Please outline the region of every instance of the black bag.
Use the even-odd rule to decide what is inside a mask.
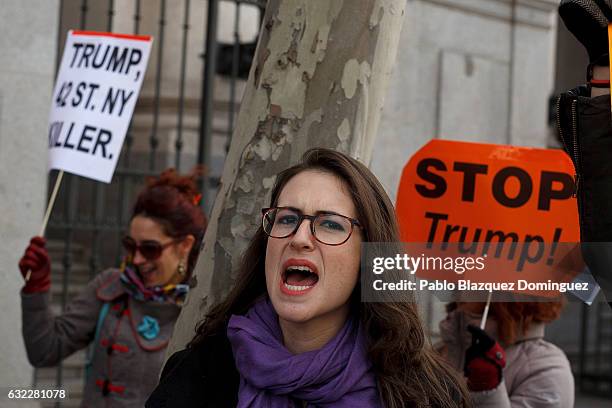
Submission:
[[[591,98],[586,87],[580,87],[560,95],[557,106],[557,119],[559,136],[565,150],[572,159],[576,172],[576,191],[579,212],[581,236],[581,246],[583,257],[612,307],[612,117],[609,94]]]

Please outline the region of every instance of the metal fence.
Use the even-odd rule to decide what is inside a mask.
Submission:
[[[254,10],[258,13],[257,25],[261,23],[266,0],[149,0],[113,1],[61,0],[57,58],[59,64],[68,29],[122,32],[153,35],[154,42],[144,87],[149,86],[149,93],[142,92],[126,137],[112,182],[108,185],[67,174],[47,229],[52,265],[52,297],[55,311],[60,312],[74,295],[96,274],[105,268],[118,265],[122,255],[120,240],[127,228],[132,203],[146,176],[159,174],[166,166],[185,171],[195,163],[204,165],[207,171],[201,182],[204,210],[210,210],[237,115],[242,90],[255,47],[256,39],[242,39],[245,9],[252,18]],[[84,373],[81,358],[70,364],[69,360],[51,371],[44,369],[35,371],[35,386],[53,385],[57,388],[71,388],[78,401]],[[178,63],[178,78],[167,80],[168,52],[173,52],[171,63]],[[217,33],[220,28],[231,34],[220,44]],[[48,184],[52,186],[57,176],[53,171]],[[123,30],[116,30],[120,19]],[[69,407],[75,400],[62,403]]]
[[[581,391],[586,394],[612,398],[612,312],[606,302],[601,301],[588,308],[583,304],[581,328],[580,351],[578,373],[578,383]]]

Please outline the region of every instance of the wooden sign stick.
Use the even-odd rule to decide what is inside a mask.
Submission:
[[[488,295],[487,301],[485,307],[482,317],[480,325],[480,329],[484,330],[488,316],[491,301],[492,297],[492,291],[490,291]]]
[[[39,235],[40,237],[44,236],[44,235],[49,218],[62,180],[64,172],[63,170],[60,170],[56,179],[54,187],[44,216],[43,221]],[[28,270],[25,278],[25,282],[28,282],[31,276],[31,270]]]

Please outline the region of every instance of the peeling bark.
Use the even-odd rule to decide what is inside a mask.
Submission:
[[[349,154],[369,164],[387,87],[395,60],[406,0],[269,0],[258,46],[225,165],[220,187],[212,212],[198,263],[194,272],[197,284],[190,293],[179,318],[168,352],[179,350],[193,337],[195,326],[202,318],[207,308],[224,298],[235,278],[237,264],[260,220],[260,209],[268,204],[270,191],[278,172],[297,162],[306,149],[316,146],[329,147]]]

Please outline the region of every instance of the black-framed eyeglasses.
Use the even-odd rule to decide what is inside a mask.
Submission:
[[[139,251],[144,258],[149,261],[153,261],[159,259],[165,249],[175,243],[180,241],[182,239],[175,239],[163,244],[154,240],[142,240],[139,245],[131,236],[124,236],[122,239],[122,244],[128,255],[132,257],[135,256],[136,251]]]
[[[294,234],[298,229],[304,219],[310,220],[310,230],[317,241],[327,245],[340,245],[346,242],[350,237],[355,226],[362,228],[358,220],[339,214],[332,212],[319,212],[315,215],[306,215],[296,208],[287,207],[262,208],[262,226],[264,231],[269,237],[276,238],[285,238]]]

